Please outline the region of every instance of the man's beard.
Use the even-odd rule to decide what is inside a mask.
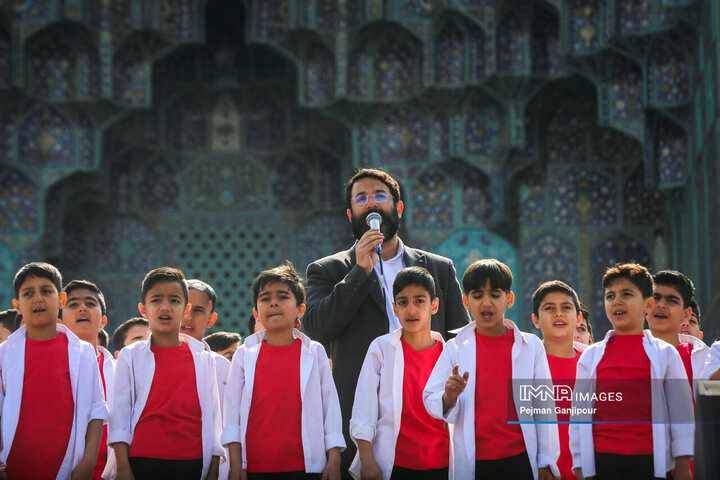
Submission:
[[[398,233],[400,217],[398,215],[397,208],[395,208],[389,213],[379,209],[368,211],[358,216],[352,214],[351,223],[353,235],[358,241],[370,228],[366,221],[367,216],[372,212],[376,212],[381,216],[382,220],[380,231],[384,236],[385,241],[389,240]]]

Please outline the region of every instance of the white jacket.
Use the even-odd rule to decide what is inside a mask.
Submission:
[[[231,364],[229,360],[223,356],[211,350],[207,344],[203,342],[205,346],[205,350],[210,353],[215,361],[217,383],[220,405],[220,410],[222,414],[224,399],[224,394]],[[219,467],[219,473],[218,480],[227,480],[229,473],[229,468],[230,462],[228,460],[221,463]],[[224,458],[229,459],[229,453],[226,449]]]
[[[106,401],[109,401],[109,397],[112,391],[116,361],[116,359],[108,350],[103,347],[98,345],[97,348],[103,357],[102,375],[105,380]],[[100,445],[100,448],[107,448],[108,450],[107,462],[101,476],[106,479],[115,479],[117,472],[117,467],[113,449],[108,445]]]
[[[342,420],[339,402],[328,358],[322,345],[312,340],[297,330],[293,328],[293,338],[300,338],[302,342],[300,358],[300,388],[302,407],[302,442],[305,461],[305,472],[310,473],[321,473],[327,462],[326,452],[335,447],[346,448],[342,430]],[[243,468],[247,468],[246,436],[255,379],[255,369],[261,346],[266,335],[266,331],[260,331],[246,338],[245,342],[234,354],[227,383],[224,404],[222,443],[224,447],[237,442],[242,444]]]
[[[110,418],[108,436],[108,444],[122,442],[131,445],[135,428],[145,407],[151,387],[155,371],[155,358],[151,348],[152,334],[147,340],[134,343],[122,349],[118,357],[112,394],[110,398]],[[213,455],[224,459],[224,450],[220,444],[221,416],[215,370],[215,362],[211,354],[205,351],[203,343],[185,334],[180,334],[180,341],[187,343],[193,358],[199,403],[201,410],[203,463],[202,478],[206,477]]]
[[[450,479],[469,480],[474,479],[475,465],[475,416],[476,352],[475,321],[459,329],[456,337],[447,343],[428,381],[423,394],[423,398],[426,409],[433,417],[446,420],[450,424],[454,424],[454,430],[451,437],[453,461],[450,465]],[[551,376],[544,347],[538,337],[532,334],[521,332],[512,321],[505,319],[503,324],[514,331],[514,343],[512,349],[512,380],[539,380],[551,385]],[[520,423],[526,449],[535,480],[538,477],[538,468],[549,467],[555,476],[560,477],[556,464],[560,452],[557,423],[535,423],[531,421]],[[459,373],[470,372],[464,392],[460,394],[455,404],[443,415],[442,397],[445,390],[445,385],[455,365],[459,365]],[[527,414],[519,412],[521,405],[518,386],[513,384],[513,396],[519,419],[528,418]],[[482,368],[493,368],[492,365],[483,365]]]
[[[57,476],[58,479],[69,479],[72,471],[82,459],[85,449],[85,439],[88,425],[91,420],[102,419],[104,424],[108,417],[108,411],[102,389],[95,351],[92,345],[81,340],[62,324],[56,324],[56,331],[65,334],[68,339],[68,360],[72,395],[75,407],[73,423],[66,453]],[[1,438],[0,445],[0,461],[6,463],[18,425],[23,388],[26,335],[26,329],[24,325],[8,337],[7,341],[0,346],[0,374],[1,378],[0,407]]]
[[[712,344],[712,345],[709,349],[700,379],[706,380],[710,378],[720,367],[720,340],[718,340]]]
[[[382,473],[383,480],[389,479],[393,469],[397,437],[400,431],[403,400],[404,360],[403,348],[401,343],[402,329],[400,328],[391,333],[378,337],[370,344],[358,379],[349,429],[352,440],[364,440],[372,443],[372,448],[375,459]],[[354,478],[359,479],[361,468],[359,453],[357,451],[349,470]],[[431,332],[432,338],[444,344],[443,337],[437,332]]]
[[[664,478],[668,472],[674,468],[674,457],[694,454],[694,411],[690,387],[682,360],[676,348],[668,343],[652,336],[649,330],[644,330],[643,347],[650,361],[651,369],[652,425],[654,465],[654,476]],[[583,477],[595,476],[595,456],[593,435],[592,414],[572,416],[569,431],[570,447],[573,458],[573,468],[582,468]],[[608,339],[615,333],[611,329],[603,340],[589,346],[582,354],[578,362],[575,391],[590,394],[595,394],[597,367],[604,355]],[[595,404],[591,401],[581,402],[576,395],[573,401],[573,407],[589,409]]]

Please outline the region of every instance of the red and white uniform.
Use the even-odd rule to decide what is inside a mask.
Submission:
[[[404,410],[404,396],[406,374],[405,351],[401,337],[403,329],[398,329],[393,332],[377,338],[371,343],[365,358],[358,380],[350,425],[350,434],[353,440],[363,440],[371,442],[374,455],[382,474],[383,480],[389,479],[393,468],[396,463],[397,442],[402,430],[402,421]],[[449,433],[445,428],[442,421],[429,417],[422,403],[422,390],[431,371],[432,365],[425,373],[425,379],[417,396],[424,414],[432,421],[439,422],[440,428],[431,450],[436,452],[439,447],[444,449],[444,465],[424,468],[443,468],[449,465]],[[418,353],[433,356],[432,348],[443,348],[444,340],[438,332],[431,332],[432,338],[437,341],[436,346]],[[360,478],[361,463],[357,452],[350,467],[350,474],[355,478]],[[416,460],[415,465],[405,468],[424,469]],[[445,447],[436,443],[444,437]]]

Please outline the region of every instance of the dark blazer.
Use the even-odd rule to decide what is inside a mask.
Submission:
[[[333,375],[340,401],[343,419],[343,428],[348,448],[343,454],[343,466],[346,470],[354,454],[355,447],[348,434],[348,430],[357,380],[370,343],[379,336],[389,333],[389,323],[379,280],[374,272],[369,275],[355,262],[355,245],[350,250],[339,252],[311,263],[307,269],[307,309],[302,321],[302,329],[313,339],[329,347],[333,364]],[[407,266],[420,266],[428,269],[435,281],[437,295],[440,299],[438,312],[431,318],[431,330],[441,333],[447,341],[449,331],[468,324],[469,318],[462,301],[462,296],[453,262],[448,258],[405,246],[403,258]]]

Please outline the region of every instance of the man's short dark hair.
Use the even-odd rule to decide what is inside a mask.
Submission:
[[[345,186],[345,192],[346,204],[348,209],[352,209],[352,201],[351,194],[354,183],[363,178],[373,178],[382,182],[387,186],[394,201],[396,203],[400,201],[400,187],[397,181],[387,173],[382,170],[376,169],[366,169],[358,169],[353,176],[348,180]]]
[[[231,332],[224,332],[222,331],[213,333],[203,338],[212,351],[217,352],[229,348],[236,343],[241,342],[242,338],[239,334]]]
[[[216,292],[210,285],[203,281],[198,279],[190,279],[186,281],[188,289],[192,289],[205,294],[208,299],[211,303],[211,308],[210,313],[213,313],[215,309],[217,298]]]
[[[541,284],[532,295],[532,304],[533,312],[536,316],[539,315],[539,309],[544,299],[548,294],[556,292],[564,294],[571,298],[576,310],[576,314],[580,312],[580,307],[577,293],[567,284],[559,280],[553,280]]]
[[[17,317],[17,311],[14,309],[8,309],[0,312],[0,324],[12,333],[18,328],[16,319]]]
[[[691,308],[692,312],[696,317],[697,318],[698,326],[700,325],[701,319],[701,310],[699,305],[694,297],[693,297],[690,302],[689,307]]]
[[[275,283],[283,283],[287,285],[295,297],[298,306],[304,302],[305,298],[305,290],[303,286],[302,281],[298,273],[289,261],[282,265],[262,272],[255,278],[252,285],[253,301],[254,306],[257,307],[257,300],[261,290],[267,285]]]
[[[109,340],[109,336],[107,332],[103,329],[98,330],[98,345],[104,347],[102,348],[107,348]]]
[[[100,289],[95,283],[85,280],[73,280],[64,287],[63,291],[70,297],[70,293],[74,290],[79,289],[86,289],[91,291],[95,293],[101,308],[102,315],[105,316],[106,314],[106,303],[104,295]]]
[[[513,277],[511,270],[506,264],[496,259],[481,259],[470,265],[465,271],[462,278],[462,283],[465,295],[469,294],[473,290],[484,288],[489,280],[492,289],[500,289],[506,292],[510,291],[512,287]]]
[[[59,270],[54,266],[48,263],[42,262],[32,262],[25,265],[18,270],[14,278],[13,284],[15,293],[15,298],[19,298],[19,292],[22,285],[28,278],[32,277],[49,279],[55,286],[58,293],[62,292],[62,276]]]
[[[653,275],[654,285],[659,285],[669,287],[674,289],[681,295],[683,302],[683,309],[688,308],[695,294],[695,288],[693,282],[686,276],[679,271],[671,270],[663,270]]]
[[[128,331],[133,327],[137,325],[141,325],[149,328],[149,321],[142,317],[134,317],[124,322],[115,329],[112,337],[113,345],[116,351],[118,351],[124,348],[127,335]]]
[[[141,300],[145,304],[145,298],[148,291],[158,283],[171,282],[177,282],[181,287],[184,294],[186,305],[188,302],[188,287],[186,283],[184,273],[179,269],[171,267],[162,267],[151,270],[142,281]]]
[[[649,298],[653,297],[654,289],[654,284],[653,279],[647,268],[639,264],[633,263],[619,263],[614,266],[607,269],[602,279],[602,285],[605,290],[615,281],[622,278],[626,278],[638,288],[644,298]]]
[[[405,288],[411,285],[420,287],[427,291],[432,301],[436,298],[436,292],[434,279],[428,270],[422,267],[414,266],[401,269],[397,274],[393,284],[393,299]]]

